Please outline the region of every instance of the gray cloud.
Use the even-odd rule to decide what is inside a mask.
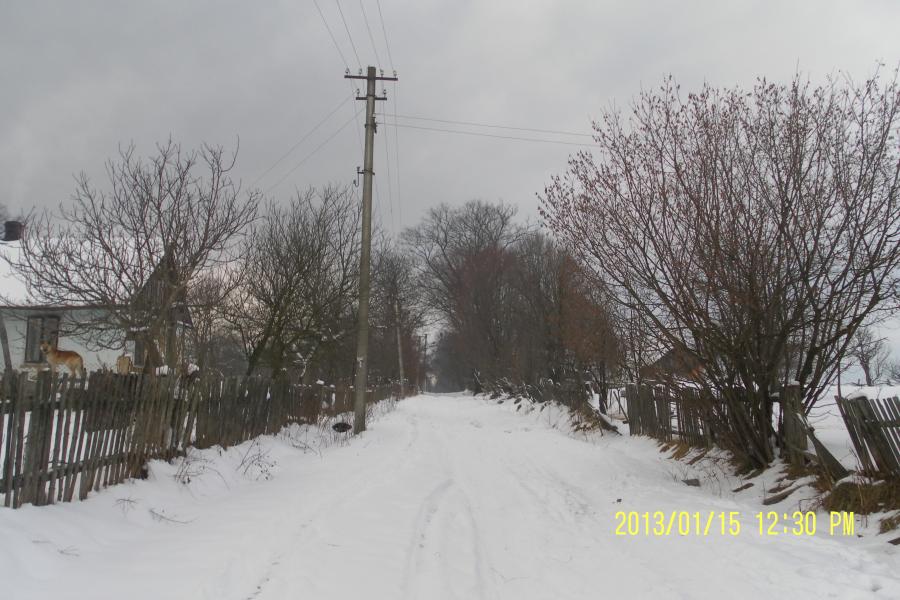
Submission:
[[[241,148],[237,172],[249,184],[351,92],[342,75],[344,66],[311,2],[116,2],[5,2],[0,21],[0,76],[4,91],[0,98],[0,195],[14,210],[56,205],[72,192],[72,175],[82,170],[101,180],[103,163],[121,143],[134,142],[144,154],[170,135],[190,148],[204,141],[231,146],[240,138]],[[400,82],[384,109],[404,114],[552,129],[588,131],[590,118],[613,103],[624,107],[635,93],[671,72],[686,88],[708,81],[718,85],[748,84],[759,75],[785,80],[798,68],[816,78],[840,69],[860,78],[870,74],[877,59],[892,65],[900,58],[900,42],[892,29],[900,16],[896,2],[455,2],[382,0],[381,4]],[[572,147],[455,135],[409,129],[399,130],[400,182],[396,182],[397,134],[384,126],[377,146],[379,213],[389,230],[414,222],[427,207],[443,200],[454,204],[475,197],[520,203],[523,213],[534,216],[537,193],[550,175],[563,169]],[[277,197],[310,184],[352,180],[360,159],[360,126],[347,128],[270,193]],[[354,113],[351,102],[258,184],[266,190]],[[376,62],[358,0],[341,1],[362,64]],[[358,68],[334,0],[318,0],[351,68]],[[382,63],[388,62],[375,1],[363,0]]]
[[[0,197],[14,211],[55,206],[66,200],[74,187],[72,175],[83,170],[102,184],[104,162],[123,143],[135,142],[140,153],[151,153],[155,142],[171,137],[190,148],[205,142],[233,146],[241,138],[237,175],[247,184],[253,182],[307,131],[351,94],[343,64],[312,2],[191,1],[187,2],[41,2],[7,0],[0,8]],[[707,81],[717,85],[750,85],[757,76],[786,81],[799,68],[815,80],[841,69],[859,80],[871,74],[878,59],[893,67],[900,59],[900,4],[888,1],[587,1],[494,1],[380,0],[400,85],[387,86],[391,101],[382,108],[390,113],[569,131],[589,131],[590,118],[611,105],[626,107],[631,97],[671,72],[687,90]],[[443,201],[455,204],[475,197],[516,203],[526,217],[536,217],[536,197],[551,174],[562,171],[574,147],[382,127],[376,140],[377,212],[389,232],[414,223],[428,207]],[[361,159],[360,118],[269,192],[283,198],[295,187],[352,181]],[[359,103],[349,102],[258,185],[270,188],[351,116]],[[376,62],[358,0],[340,0],[363,65]],[[334,0],[317,0],[351,68],[358,68]],[[363,0],[383,67],[388,61],[375,0]]]

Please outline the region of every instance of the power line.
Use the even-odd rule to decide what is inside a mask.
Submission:
[[[356,47],[354,43],[346,20],[340,4],[339,0],[335,0],[337,6],[350,43],[357,60],[360,70],[361,68],[361,63]]]
[[[590,144],[556,140],[510,136],[447,129],[410,125],[394,123],[387,123],[396,127],[458,134],[492,138],[555,144],[576,146],[583,147],[601,147],[597,144]]]
[[[387,173],[388,187],[388,207],[391,219],[391,224],[396,231],[398,223],[394,216],[394,195],[391,171],[391,154],[387,131],[385,131],[384,140],[384,153],[385,169]],[[391,70],[394,70],[394,61],[391,55],[391,48],[387,38],[387,30],[384,25],[384,16],[381,10],[381,0],[378,0],[378,18],[381,24],[381,31],[384,36],[384,44],[388,54]],[[378,54],[377,46],[363,1],[359,0],[359,6],[362,11],[366,25],[366,29],[369,33],[369,39],[372,43],[372,49],[375,53],[375,59],[381,64],[381,58]],[[397,150],[395,168],[397,172],[397,214],[400,215],[400,169],[399,164],[400,156]],[[394,127],[394,147],[397,148],[397,128]],[[394,113],[398,112],[395,103]]]
[[[562,135],[593,138],[592,134],[555,130],[509,126],[465,121],[459,121],[404,115],[396,115],[396,118],[421,121],[425,121],[442,123],[460,125],[473,126],[497,129],[513,130]]]
[[[394,220],[393,203],[393,198],[392,181],[390,165],[390,156],[387,131],[385,133],[384,137],[385,153],[385,165],[387,174],[388,190],[388,202],[391,222],[394,229],[396,232],[396,221]]]
[[[347,75],[350,73],[349,65],[322,11],[318,4],[317,0],[313,0],[322,21],[345,67]],[[348,80],[351,94],[350,97],[353,98],[357,95],[358,91],[355,87],[352,80]],[[357,136],[361,154],[363,150],[361,134],[357,127]],[[354,109],[354,114],[350,121],[355,119],[359,112]],[[349,37],[349,28],[346,29]],[[341,10],[341,15],[343,19],[343,13]],[[341,129],[346,126],[346,122]],[[358,54],[356,59],[359,61]],[[353,44],[351,37],[351,46]],[[344,23],[346,28],[346,20]],[[355,53],[355,46],[353,46],[354,50]],[[338,7],[340,11],[339,3]],[[280,184],[281,180],[278,183]]]
[[[335,47],[339,54],[344,65],[349,73],[349,64],[342,52],[330,27],[328,24],[324,14],[318,4],[317,0],[312,0],[329,35]]]
[[[390,165],[390,153],[388,135],[386,130],[385,134],[385,159],[388,177],[388,188],[390,213],[395,232],[399,230],[399,226],[402,221],[402,216],[399,192],[400,185],[399,176],[399,169],[398,130],[394,127],[394,132],[395,136],[394,141],[396,156],[395,168],[397,175],[397,193],[396,197],[397,207],[397,218],[395,219],[393,210],[394,198]],[[394,67],[380,3],[380,0],[378,0],[377,5],[379,18],[390,63],[390,67],[393,72]],[[374,49],[376,45],[368,21],[365,11],[363,9],[363,13],[372,43]],[[394,97],[394,113],[396,113],[396,100]],[[395,83],[393,92],[396,92],[396,81]],[[376,50],[376,58],[380,61]],[[359,1],[362,9],[362,0]]]
[[[380,65],[382,65],[376,46],[373,34],[372,33],[367,15],[362,0],[359,0],[360,7],[363,15],[367,31],[370,39],[377,63]]]
[[[267,194],[272,190],[277,187],[289,176],[293,173],[309,159],[332,140],[351,123],[357,118],[359,111],[357,110],[351,118],[345,122],[333,133],[303,158],[290,170],[275,183],[267,189],[265,193]]]
[[[332,116],[355,96],[351,95],[346,98],[335,108],[324,117],[311,129],[305,134],[286,152],[278,159],[249,186],[253,187],[281,163],[285,159],[292,153],[307,139],[315,132]]]
[[[390,213],[391,219],[395,229],[398,229],[398,225],[402,220],[402,216],[400,200],[399,138],[398,131],[395,127],[394,130],[395,136],[394,140],[396,161],[395,166],[397,177],[397,193],[396,198],[398,210],[398,216],[396,221],[394,218],[394,213],[393,209],[394,197],[390,165],[390,155],[389,142],[387,132],[385,132],[385,154],[386,168],[388,176],[388,188]],[[378,15],[388,55],[390,68],[393,72],[394,67],[382,11],[380,4],[380,0],[377,0]],[[381,62],[377,52],[375,41],[370,26],[363,4],[363,0],[360,0],[360,5],[372,45],[379,63]],[[396,97],[393,98],[394,113],[396,116]],[[396,83],[394,86],[394,97],[396,93]]]
[[[394,68],[394,64],[392,58],[389,44],[381,8],[380,0],[375,0],[378,8],[379,20],[380,20],[384,37],[389,60],[390,67],[393,72]]]

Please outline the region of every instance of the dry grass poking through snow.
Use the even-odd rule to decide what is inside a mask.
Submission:
[[[857,514],[867,515],[885,513],[893,513],[880,519],[879,530],[881,534],[897,529],[900,524],[900,481],[876,481],[857,477],[839,482],[830,492],[823,497],[822,505],[825,510],[832,511],[851,511]]]

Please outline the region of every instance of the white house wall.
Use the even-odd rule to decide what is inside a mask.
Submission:
[[[97,309],[42,310],[18,308],[1,308],[7,331],[13,368],[18,370],[35,369],[36,365],[25,362],[25,355],[27,320],[29,316],[60,316],[60,331],[58,349],[74,351],[80,354],[88,371],[104,368],[115,369],[117,357],[121,354],[121,350],[97,349],[89,348],[87,341],[84,337],[65,333],[72,328],[73,320],[86,321],[92,312],[96,313]],[[0,361],[0,371],[4,364]]]

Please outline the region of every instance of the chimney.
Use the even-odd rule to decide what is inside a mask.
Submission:
[[[22,237],[24,227],[24,223],[19,221],[6,221],[4,227],[4,236],[2,241],[6,242],[19,241]]]

